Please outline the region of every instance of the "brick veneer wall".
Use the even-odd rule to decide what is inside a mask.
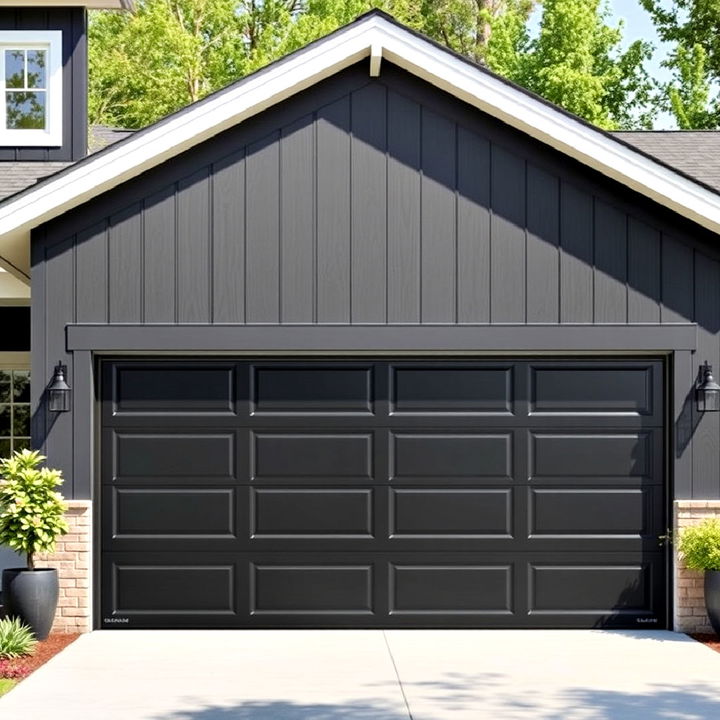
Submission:
[[[685,568],[681,558],[676,554],[675,561],[675,629],[682,632],[688,632],[709,633],[713,632],[705,609],[704,594],[704,577],[702,572],[690,570]],[[677,500],[675,504],[674,528],[676,532],[685,527],[698,524],[707,518],[720,517],[720,500],[703,501],[699,500]]]
[[[55,552],[50,554],[40,554],[36,565],[52,567],[58,569],[60,586],[58,607],[52,631],[69,633],[82,632],[89,632],[92,628],[91,607],[91,560],[92,542],[91,521],[92,513],[90,501],[68,500],[69,509],[66,516],[70,529],[69,533],[58,540]]]

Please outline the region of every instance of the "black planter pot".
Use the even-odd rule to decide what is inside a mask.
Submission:
[[[3,598],[6,617],[17,617],[32,629],[38,641],[47,638],[53,623],[58,602],[59,588],[57,570],[49,568],[29,570],[25,568],[5,569],[2,575]]]
[[[716,634],[720,635],[720,571],[705,571],[704,587],[706,607],[711,624]]]

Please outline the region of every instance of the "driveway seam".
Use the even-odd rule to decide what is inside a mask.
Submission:
[[[388,652],[399,686],[408,715],[409,720],[413,720],[413,716],[410,707],[408,699],[406,695],[396,662],[391,649],[387,635],[385,630],[381,630]]]

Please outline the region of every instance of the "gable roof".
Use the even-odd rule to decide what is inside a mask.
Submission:
[[[22,278],[29,279],[29,230],[196,145],[367,57],[370,75],[380,75],[383,58],[477,108],[715,232],[720,232],[720,193],[554,105],[396,22],[392,17],[376,10],[220,91],[55,174],[0,203],[0,265]]]

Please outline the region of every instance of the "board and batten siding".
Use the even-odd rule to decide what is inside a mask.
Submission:
[[[33,239],[34,354],[47,376],[59,358],[73,364],[65,345],[65,326],[70,323],[137,324],[549,324],[698,323],[698,360],[720,365],[720,263],[713,236],[632,192],[384,62],[381,78],[371,79],[363,62],[39,228]],[[697,422],[689,403],[676,409],[689,429],[678,450],[684,463],[682,496],[720,497],[720,418],[714,415]],[[71,473],[72,422],[90,423],[69,413],[50,422],[39,407],[34,432]],[[677,397],[690,392],[698,365],[686,358],[686,387],[674,390]]]

